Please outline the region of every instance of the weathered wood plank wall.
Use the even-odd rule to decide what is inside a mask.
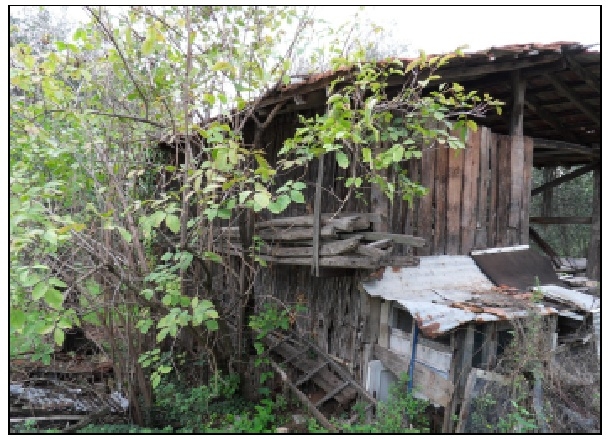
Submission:
[[[533,140],[527,137],[521,142],[512,142],[510,137],[493,133],[487,128],[480,127],[478,131],[469,133],[465,150],[451,150],[442,144],[424,150],[423,158],[415,161],[418,165],[416,172],[422,184],[429,189],[428,195],[415,200],[412,207],[407,206],[408,216],[403,226],[396,223],[392,224],[392,232],[413,234],[428,239],[428,245],[416,251],[418,255],[468,254],[472,249],[523,244],[529,244],[528,230],[532,160],[533,156]],[[522,147],[522,151],[512,151],[518,146]],[[410,163],[408,169],[414,169]]]

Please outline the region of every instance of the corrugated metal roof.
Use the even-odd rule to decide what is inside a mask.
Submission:
[[[530,295],[514,290],[507,290],[494,286],[480,270],[470,256],[425,256],[420,258],[420,265],[416,267],[405,267],[398,270],[388,267],[380,280],[370,280],[362,282],[363,287],[369,295],[395,301],[413,315],[419,327],[427,336],[434,337],[444,334],[467,322],[488,322],[500,320],[511,320],[527,316],[530,311],[545,315],[558,313],[555,308],[530,302]],[[544,297],[570,305],[582,311],[593,311],[600,302],[591,300],[591,296],[556,286],[544,286]]]
[[[600,299],[596,297],[573,290],[554,285],[545,285],[539,287],[545,297],[551,300],[572,305],[583,311],[596,312],[600,310]]]

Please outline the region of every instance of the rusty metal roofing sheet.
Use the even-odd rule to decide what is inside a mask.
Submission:
[[[420,258],[420,265],[416,267],[406,267],[399,269],[387,268],[380,280],[372,279],[361,283],[363,287],[369,295],[395,301],[414,316],[420,329],[429,337],[435,337],[448,332],[465,323],[472,322],[488,322],[500,320],[511,320],[524,317],[534,311],[542,315],[557,314],[557,308],[532,303],[528,294],[523,294],[521,290],[499,288],[492,284],[469,256],[425,256]],[[544,295],[548,298],[571,305],[580,310],[592,310],[599,306],[599,302],[594,302],[589,296],[557,286],[551,285],[543,287]]]
[[[575,306],[580,310],[591,312],[598,312],[600,308],[600,299],[594,296],[555,285],[544,285],[539,287],[545,297],[551,300]]]
[[[442,255],[440,256],[427,256],[421,257],[419,267],[406,267],[396,271],[388,266],[381,281],[371,281],[362,283],[370,295],[382,297],[386,299],[415,299],[421,296],[425,299],[430,298],[433,291],[445,291],[453,295],[456,300],[463,300],[462,295],[466,298],[471,297],[471,292],[490,291],[494,286],[480,270],[470,256],[454,256]]]
[[[494,253],[472,254],[472,257],[480,269],[497,285],[507,285],[525,291],[536,284],[536,278],[540,284],[551,284],[562,285],[555,272],[549,258],[530,248],[522,248],[514,250]]]

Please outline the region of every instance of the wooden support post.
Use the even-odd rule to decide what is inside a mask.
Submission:
[[[389,348],[389,322],[390,306],[390,302],[386,300],[382,300],[380,307],[380,322],[379,337],[378,344],[382,347]]]
[[[452,341],[453,353],[453,358],[451,362],[451,379],[454,385],[453,395],[450,403],[446,406],[443,429],[443,433],[449,433],[454,432],[454,416],[458,407],[460,406],[465,390],[466,381],[471,370],[474,345],[474,335],[475,329],[473,324],[469,324],[466,328],[456,330]]]
[[[601,200],[601,164],[593,170],[593,195],[591,231],[591,238],[588,252],[587,267],[586,274],[588,278],[595,280],[601,283]]]
[[[511,173],[510,202],[508,216],[508,245],[516,245],[520,243],[520,221],[522,216],[522,209],[528,207],[522,205],[524,180],[524,153],[523,122],[525,101],[526,81],[522,77],[519,70],[512,72],[513,102],[510,127],[511,142],[510,151],[510,169]]]
[[[324,155],[323,153],[319,156],[318,165],[318,174],[317,181],[314,204],[313,233],[313,266],[312,271],[315,276],[319,277],[319,246],[320,236],[321,214],[321,195],[323,175],[324,159]]]

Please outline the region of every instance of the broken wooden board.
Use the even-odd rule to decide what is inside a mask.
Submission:
[[[417,237],[411,235],[397,234],[378,232],[362,232],[361,235],[363,235],[364,239],[368,241],[372,241],[385,240],[389,239],[396,243],[409,245],[415,247],[423,247],[426,243],[425,239]]]
[[[360,235],[354,235],[349,238],[327,242],[321,245],[319,252],[319,256],[333,256],[342,254],[353,251],[359,247],[359,242],[363,237]],[[265,245],[262,249],[262,252],[271,256],[280,257],[304,257],[313,255],[313,246],[303,247],[285,247]]]
[[[416,392],[421,394],[427,398],[430,402],[444,406],[450,402],[453,390],[452,383],[423,364],[415,362],[414,367],[414,387]],[[403,373],[408,373],[410,364],[410,358],[396,353],[377,344],[374,347],[374,353],[376,357],[382,361],[383,365],[398,377]]]
[[[264,340],[268,346],[278,345],[274,348],[274,352],[279,354],[295,368],[306,374],[315,369],[319,365],[318,361],[307,358],[307,353],[300,354],[300,350],[285,343],[279,344],[280,339],[272,335],[267,335]],[[311,377],[309,379],[327,393],[331,392],[344,382],[331,371],[324,367]],[[339,404],[343,406],[354,400],[357,396],[357,392],[354,388],[348,387],[337,393],[333,397]]]

